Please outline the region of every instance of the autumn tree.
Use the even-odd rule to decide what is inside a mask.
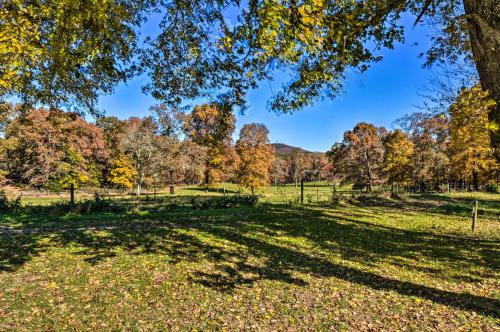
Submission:
[[[272,163],[270,171],[270,177],[275,186],[279,184],[281,184],[286,183],[288,172],[289,174],[287,160],[282,156],[276,155],[275,158]]]
[[[118,158],[124,155],[123,136],[126,130],[126,121],[121,120],[114,116],[109,117],[103,117],[97,118],[96,122],[96,126],[102,129],[107,148],[109,149],[112,159]]]
[[[207,147],[201,146],[191,141],[187,140],[181,142],[178,151],[178,153],[175,158],[176,170],[176,178],[178,182],[182,182],[190,184],[197,184],[202,183],[205,179],[205,168],[207,157]]]
[[[450,134],[450,142],[449,147],[450,161],[453,173],[459,178],[466,178],[468,182],[473,184],[474,189],[478,191],[480,182],[485,183],[495,170],[498,171],[499,165],[492,153],[488,131],[488,116],[489,110],[496,105],[483,90],[477,85],[472,88],[465,90],[460,94],[455,104],[452,105],[449,110],[450,118],[449,130]]]
[[[0,30],[2,43],[0,49],[0,96],[16,95],[25,101],[38,102],[52,106],[72,102],[94,111],[98,93],[108,93],[119,83],[138,73],[133,60],[138,58],[151,79],[145,90],[166,103],[180,105],[183,100],[212,95],[215,90],[221,91],[219,99],[236,106],[244,104],[247,91],[273,76],[272,68],[283,67],[292,72],[293,79],[274,95],[270,103],[272,109],[282,112],[297,110],[314,102],[324,95],[335,96],[350,68],[368,69],[371,64],[382,59],[380,49],[393,47],[404,39],[404,29],[400,20],[401,14],[409,12],[415,14],[415,22],[425,22],[424,18],[439,19],[437,37],[433,38],[427,56],[427,64],[464,58],[475,62],[483,89],[489,90],[497,105],[489,114],[491,122],[498,124],[500,116],[499,57],[500,44],[497,2],[492,0],[339,1],[313,0],[303,2],[255,0],[244,4],[237,0],[202,0],[164,2],[152,0],[142,1],[109,1],[97,4],[93,1],[41,1],[11,0],[0,2]],[[160,11],[164,13],[160,23],[160,32],[138,48],[139,28],[149,13]],[[230,26],[224,13],[230,7],[237,17]],[[500,143],[500,133],[492,131],[492,142],[495,147]]]
[[[426,191],[433,189],[438,189],[439,184],[446,183],[449,178],[449,159],[447,154],[448,134],[448,117],[444,114],[437,114],[417,112],[397,120],[397,123],[411,140],[414,145],[413,153],[411,158],[412,176],[412,181],[415,186],[414,190]]]
[[[295,183],[295,186],[298,186],[299,183],[307,177],[307,172],[309,168],[309,161],[306,156],[304,151],[300,150],[296,150],[287,158],[288,162],[288,170],[289,172],[288,176],[288,180]]]
[[[235,117],[230,107],[213,103],[196,106],[191,113],[184,120],[184,130],[188,139],[195,143],[207,148],[207,153],[205,162],[204,181],[204,185],[209,185],[219,182],[223,180],[228,170],[234,162],[233,151],[231,147],[232,139],[232,134],[235,129]]]
[[[309,165],[309,174],[310,180],[315,181],[325,180],[329,177],[331,169],[330,168],[331,164],[329,163],[328,159],[324,153],[311,153],[307,155],[309,160],[310,160]]]
[[[158,141],[156,133],[158,127],[154,120],[150,117],[146,117],[142,119],[134,117],[129,119],[127,122],[127,126],[123,138],[123,142],[126,153],[129,157],[133,161],[136,175],[135,183],[137,196],[140,196],[142,188],[148,176],[151,176],[155,170],[154,165],[157,161],[158,155]]]
[[[25,183],[37,187],[66,187],[72,184],[76,186],[83,184],[98,185],[101,180],[102,168],[108,157],[102,130],[87,122],[77,114],[65,112],[55,109],[51,110],[41,109],[36,110],[32,109],[19,115],[8,124],[5,137],[7,145],[6,160],[9,177],[21,183]]]
[[[384,151],[383,170],[388,180],[391,184],[408,182],[412,180],[411,167],[411,159],[413,152],[414,145],[404,132],[398,129],[389,133],[388,133],[383,142]]]
[[[369,192],[373,192],[373,186],[382,181],[383,151],[383,147],[382,142],[386,132],[384,128],[378,128],[371,124],[365,123],[358,123],[353,129],[344,133],[344,138],[342,142],[333,146],[328,155],[336,168],[338,168],[344,179],[352,182],[358,187],[363,187],[367,188]]]
[[[237,179],[239,184],[243,186],[251,189],[252,193],[257,189],[268,185],[270,180],[270,176],[269,172],[273,162],[275,154],[274,147],[270,145],[268,137],[269,131],[265,125],[254,123],[246,124],[242,127],[238,141],[236,143],[236,148],[239,158],[237,173]]]
[[[113,160],[109,171],[108,180],[110,184],[117,188],[122,189],[129,189],[133,187],[134,181],[137,177],[137,173],[131,160],[125,156]]]

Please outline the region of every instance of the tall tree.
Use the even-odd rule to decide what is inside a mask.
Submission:
[[[325,0],[290,1],[286,0],[253,0],[243,3],[238,0],[199,0],[166,2],[157,0],[115,0],[102,3],[91,0],[30,1],[26,0],[0,1],[0,96],[19,95],[23,100],[53,105],[74,101],[94,111],[98,93],[108,93],[121,81],[131,76],[133,60],[137,54],[138,29],[150,11],[163,12],[159,34],[145,44],[141,58],[143,67],[147,68],[152,83],[145,87],[154,97],[172,104],[180,104],[183,98],[193,99],[219,92],[225,103],[244,105],[246,92],[264,80],[273,78],[273,68],[283,66],[297,75],[270,101],[271,108],[283,112],[298,110],[325,95],[335,96],[350,68],[364,70],[382,58],[379,50],[391,47],[404,39],[404,30],[399,20],[402,13],[411,12],[417,15],[417,22],[423,17],[440,17],[442,32],[429,51],[428,63],[467,56],[475,62],[483,88],[490,92],[497,105],[490,113],[490,120],[498,126],[500,119],[500,64],[500,20],[498,0],[359,0],[347,1]],[[237,17],[230,25],[224,12],[230,7]],[[500,133],[491,131],[493,147],[500,146]]]
[[[395,131],[388,133],[383,142],[384,150],[384,159],[383,170],[390,183],[402,183],[411,181],[411,159],[413,152],[414,145],[408,137],[400,130],[395,130]]]
[[[181,143],[178,152],[175,158],[177,170],[176,174],[178,174],[177,181],[192,184],[198,184],[204,181],[205,177],[205,168],[207,157],[207,147],[201,146],[191,141],[187,140],[182,142]]]
[[[456,103],[450,107],[449,112],[451,117],[449,126],[450,138],[450,142],[449,146],[451,167],[455,175],[459,178],[465,178],[474,185],[475,190],[479,190],[479,183],[487,181],[494,171],[499,169],[499,165],[492,153],[488,133],[488,110],[496,105],[483,90],[479,85],[474,87],[463,91],[459,96]]]
[[[271,166],[270,173],[270,177],[275,186],[286,182],[288,173],[289,173],[288,168],[288,164],[285,158],[281,157],[283,156],[276,155],[276,156]]]
[[[138,118],[131,118],[127,121],[127,125],[123,139],[123,142],[127,155],[133,160],[136,174],[136,190],[137,196],[140,196],[142,188],[147,177],[152,175],[155,170],[155,164],[158,159],[158,138],[156,134],[158,127],[154,120],[150,117],[146,117],[142,119]]]
[[[237,173],[238,184],[251,189],[252,193],[257,189],[269,185],[270,180],[270,176],[269,172],[275,157],[274,147],[270,145],[268,137],[269,131],[265,125],[254,123],[246,124],[242,127],[238,141],[236,143],[236,148],[239,158]]]
[[[45,187],[49,185],[64,186],[71,184],[77,185],[89,182],[99,181],[101,169],[108,157],[108,152],[106,148],[102,130],[87,122],[77,114],[64,112],[56,109],[52,110],[40,109],[30,110],[21,114],[9,123],[6,129],[6,141],[8,142],[6,154],[6,161],[10,176],[19,182],[29,184],[36,187]]]
[[[233,113],[231,107],[214,103],[196,106],[190,114],[184,119],[184,130],[187,138],[196,143],[207,148],[207,157],[205,163],[204,185],[208,185],[219,182],[223,179],[225,174],[233,162],[231,146],[232,140],[232,134],[235,129],[235,118]]]
[[[500,163],[500,60],[500,4],[495,0],[464,0],[465,14],[464,16],[467,20],[471,47],[474,59],[481,83],[483,89],[489,92],[496,103],[496,107],[491,107],[488,116],[491,123],[489,127],[492,145],[494,148],[496,158]]]
[[[123,140],[123,136],[126,130],[126,121],[121,120],[116,117],[113,116],[109,117],[101,117],[96,120],[96,126],[102,129],[107,146],[113,158],[117,158],[124,155],[124,151]]]
[[[414,145],[411,161],[413,182],[419,190],[424,191],[432,189],[432,186],[436,187],[441,183],[447,182],[449,177],[449,159],[447,154],[448,134],[448,117],[444,114],[434,114],[417,112],[397,120],[397,122],[410,139]]]
[[[127,0],[98,2],[91,0],[51,0],[47,1],[10,0],[0,2],[0,96],[17,95],[27,104],[41,103],[53,107],[70,104],[81,110],[87,110],[94,114],[99,113],[95,105],[99,94],[112,92],[115,86],[129,77],[133,69],[133,58],[137,55],[138,29],[152,5],[161,2],[150,0]]]
[[[353,181],[356,186],[367,188],[369,192],[373,192],[373,186],[382,181],[383,151],[382,141],[387,131],[383,128],[378,128],[371,124],[367,123],[358,123],[353,129],[344,133],[344,138],[342,143],[333,146],[328,154],[335,166],[339,168],[340,172],[346,180]]]

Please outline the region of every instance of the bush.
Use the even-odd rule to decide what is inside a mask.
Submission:
[[[344,198],[342,194],[334,193],[330,198],[330,204],[334,206],[341,204],[343,202]]]
[[[395,200],[404,201],[408,201],[408,195],[405,193],[396,193],[394,192],[390,194],[390,198]]]
[[[21,207],[21,196],[19,196],[15,199],[13,200],[9,200],[4,190],[0,190],[0,213],[4,213],[16,211]]]
[[[209,198],[197,198],[193,197],[191,200],[191,206],[194,208],[200,209],[223,208],[227,208],[239,206],[254,206],[257,204],[259,197],[256,195],[239,195],[228,196],[224,196]]]
[[[10,203],[6,195],[4,190],[0,190],[0,212],[9,212],[10,210]]]
[[[54,202],[46,206],[32,206],[28,207],[31,213],[35,213],[53,215],[65,214],[70,212],[81,213],[111,212],[125,212],[125,207],[115,204],[111,200],[107,199],[103,199],[100,195],[96,193],[94,197],[95,198],[79,201],[72,204],[68,201]]]
[[[485,191],[491,193],[500,193],[500,185],[494,184],[489,184],[485,186]]]

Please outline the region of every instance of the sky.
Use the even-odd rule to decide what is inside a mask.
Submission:
[[[342,93],[333,100],[326,98],[322,101],[295,113],[278,115],[267,110],[266,103],[284,78],[284,74],[277,73],[275,82],[263,82],[259,88],[250,92],[248,96],[249,109],[243,114],[237,114],[237,122],[236,135],[244,124],[255,122],[264,123],[269,129],[271,143],[283,143],[303,148],[310,151],[326,151],[336,142],[341,141],[344,131],[351,129],[359,122],[368,122],[391,129],[395,120],[406,114],[418,111],[417,105],[423,105],[422,88],[428,84],[432,74],[431,70],[422,68],[424,60],[418,56],[429,47],[429,31],[422,25],[413,28],[414,17],[406,14],[402,19],[405,29],[406,40],[404,44],[397,44],[393,50],[384,50],[380,52],[384,60],[374,64],[365,73],[353,72],[349,73]],[[106,112],[106,115],[127,118],[131,116],[146,116],[150,114],[149,107],[160,102],[141,92],[141,88],[147,81],[147,77],[138,77],[118,86],[113,94],[100,97],[98,107]],[[149,34],[155,31],[158,18],[152,18],[144,28],[143,35]]]

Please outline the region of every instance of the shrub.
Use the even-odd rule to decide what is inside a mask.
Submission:
[[[242,195],[238,194],[231,196],[224,196],[209,198],[197,198],[193,197],[191,200],[191,207],[201,209],[222,208],[227,208],[239,206],[254,206],[257,204],[259,197],[256,195]]]
[[[334,206],[341,204],[344,199],[343,195],[342,194],[334,193],[330,198],[330,204]]]
[[[4,212],[3,213],[16,211],[20,209],[21,205],[21,196],[19,196],[15,199],[11,200],[8,199],[4,190],[0,190],[0,213]]]
[[[395,199],[393,200],[406,201],[408,200],[408,196],[404,193],[393,193],[395,192],[391,193],[390,198]]]
[[[46,206],[32,206],[28,207],[31,213],[35,213],[52,215],[56,215],[65,214],[70,212],[81,213],[112,212],[121,212],[125,211],[125,207],[117,204],[108,199],[103,199],[100,195],[96,193],[94,198],[84,200],[76,202],[73,204],[67,201],[54,202]]]
[[[485,191],[491,193],[500,193],[500,185],[496,184],[489,184],[485,186]]]
[[[10,210],[10,206],[9,201],[6,195],[4,190],[0,190],[0,212],[9,212]]]

